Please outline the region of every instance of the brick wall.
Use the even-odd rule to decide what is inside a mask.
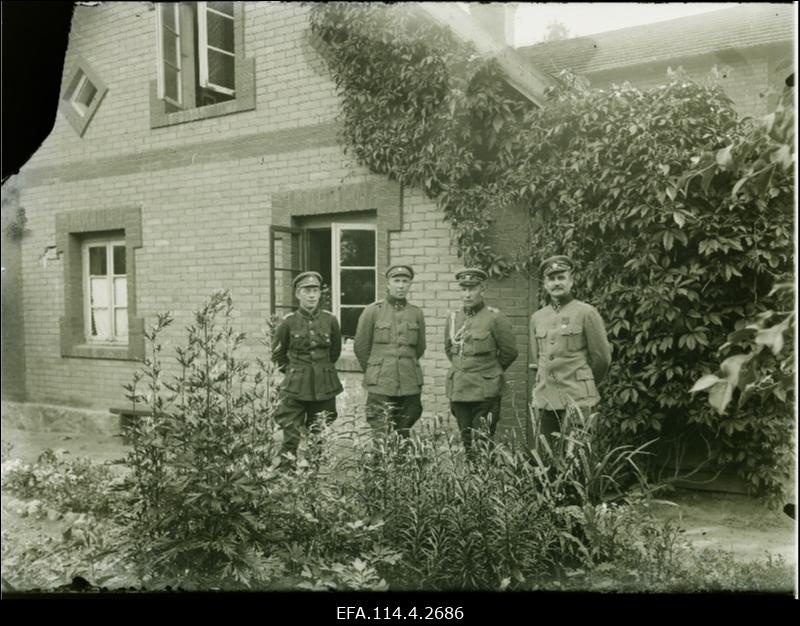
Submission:
[[[10,222],[16,218],[17,202],[4,203],[2,219],[0,223],[2,230],[2,314],[0,320],[0,331],[2,335],[2,400],[24,400],[26,395],[24,333],[24,316],[22,300],[23,289],[22,282],[22,260],[20,240],[9,237],[6,230]],[[8,180],[9,189],[13,184],[13,179]]]
[[[99,409],[125,402],[123,388],[138,365],[132,361],[62,358],[59,348],[59,318],[64,315],[63,259],[44,265],[35,261],[45,248],[56,243],[55,214],[136,206],[141,210],[142,246],[134,251],[137,314],[150,326],[159,312],[169,310],[177,320],[165,335],[167,356],[184,338],[184,329],[192,320],[192,314],[216,288],[232,289],[238,327],[249,335],[242,356],[259,355],[258,337],[269,312],[269,226],[274,223],[288,223],[290,214],[273,212],[273,203],[295,192],[312,198],[323,191],[365,187],[390,189],[385,178],[370,174],[347,159],[336,139],[337,96],[323,63],[309,44],[305,8],[286,4],[246,4],[246,56],[254,58],[257,90],[256,110],[151,130],[148,122],[148,85],[155,73],[155,15],[146,3],[77,7],[64,75],[69,76],[78,55],[87,60],[108,85],[108,92],[81,139],[60,115],[52,133],[23,172],[30,233],[20,249],[27,283],[24,300],[30,400]],[[450,244],[450,233],[434,204],[416,190],[406,190],[395,211],[378,215],[387,230],[388,262],[409,262],[418,270],[413,296],[428,318],[428,351],[424,358],[426,415],[448,412],[443,387],[448,363],[443,351],[443,325],[447,312],[460,304],[453,274],[462,266]],[[360,374],[343,374],[349,400],[361,404]]]

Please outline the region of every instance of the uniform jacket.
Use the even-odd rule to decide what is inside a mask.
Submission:
[[[364,372],[364,387],[368,392],[390,396],[420,395],[423,382],[423,375],[418,359],[424,354],[426,347],[424,315],[420,308],[412,304],[395,301],[391,296],[367,306],[360,316],[354,341],[354,352]]]
[[[504,384],[504,372],[518,356],[515,339],[510,322],[498,310],[480,303],[468,313],[463,310],[451,312],[445,325],[445,351],[452,364],[446,382],[446,395],[452,401],[480,401],[502,395]]]
[[[600,398],[596,386],[605,376],[611,361],[611,352],[602,318],[594,306],[574,299],[565,304],[557,311],[549,305],[535,312],[530,319],[531,365],[536,371],[536,380],[532,399],[537,408],[555,410],[567,408],[570,397],[579,406],[589,407],[598,403]]]
[[[285,374],[281,389],[300,400],[324,400],[335,396],[343,390],[334,365],[341,352],[341,333],[338,321],[330,312],[318,308],[311,314],[301,309],[284,317],[276,331],[272,358]]]

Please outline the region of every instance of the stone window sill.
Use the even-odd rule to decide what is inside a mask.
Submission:
[[[107,344],[79,344],[72,347],[62,355],[68,357],[94,359],[134,361],[139,360],[130,354],[130,348],[128,344],[119,344],[115,345]]]

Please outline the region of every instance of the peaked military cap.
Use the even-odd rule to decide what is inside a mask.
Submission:
[[[318,272],[310,271],[299,274],[293,281],[293,286],[295,289],[303,287],[313,286],[320,287],[322,286],[322,276]]]
[[[574,269],[574,263],[570,258],[564,255],[556,255],[546,259],[540,264],[539,269],[540,274],[548,275],[559,272],[566,271],[570,271]]]
[[[477,268],[466,268],[456,273],[455,277],[459,284],[463,286],[472,286],[481,284],[484,281],[488,279],[488,275],[484,270]]]
[[[414,272],[412,267],[408,265],[392,265],[387,269],[386,274],[387,280],[397,276],[406,276],[412,281],[414,277]]]

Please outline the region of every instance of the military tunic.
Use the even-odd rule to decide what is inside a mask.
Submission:
[[[337,417],[335,398],[343,389],[334,366],[341,352],[341,333],[338,321],[330,312],[319,309],[309,312],[301,309],[285,317],[276,330],[272,358],[285,374],[281,387],[281,401],[275,415],[275,420],[283,429],[284,437],[281,453],[289,452],[296,454],[303,428],[316,426],[318,413],[325,412],[328,416],[328,421],[332,421]]]
[[[426,347],[424,315],[421,308],[406,302],[396,302],[390,298],[370,304],[360,316],[354,341],[354,352],[364,372],[364,386],[367,392],[390,396],[420,395],[423,383],[423,373],[418,361],[424,354]]]
[[[283,319],[276,332],[273,359],[285,374],[281,387],[283,391],[299,400],[316,401],[333,398],[343,390],[334,366],[341,353],[341,332],[337,319],[329,312],[318,308],[310,313],[302,309],[288,315]]]
[[[605,376],[611,361],[611,352],[602,318],[594,307],[586,303],[573,299],[556,310],[549,305],[535,312],[530,321],[531,359],[532,368],[536,370],[536,380],[533,392],[534,407],[551,411],[566,409],[570,398],[580,407],[592,407],[600,400],[596,386]]]
[[[480,431],[480,421],[490,416],[489,433],[492,437],[500,418],[501,397],[504,387],[504,372],[519,355],[510,322],[497,310],[481,303],[465,311],[451,312],[445,326],[445,351],[452,364],[446,380],[446,395],[451,400],[450,408],[455,417],[466,449],[471,451],[473,431]]]
[[[452,401],[480,401],[502,395],[504,384],[504,372],[518,356],[518,352],[511,325],[507,318],[496,309],[479,304],[467,313],[463,310],[450,313],[445,326],[445,351],[451,364],[446,383],[446,395]]]
[[[367,391],[366,416],[368,423],[378,432],[385,432],[389,425],[403,437],[408,437],[411,428],[422,415],[421,393],[423,374],[418,360],[424,354],[426,347],[424,314],[420,308],[407,302],[388,296],[385,300],[381,300],[367,307],[360,317],[354,342],[354,352],[364,372],[363,384]]]

